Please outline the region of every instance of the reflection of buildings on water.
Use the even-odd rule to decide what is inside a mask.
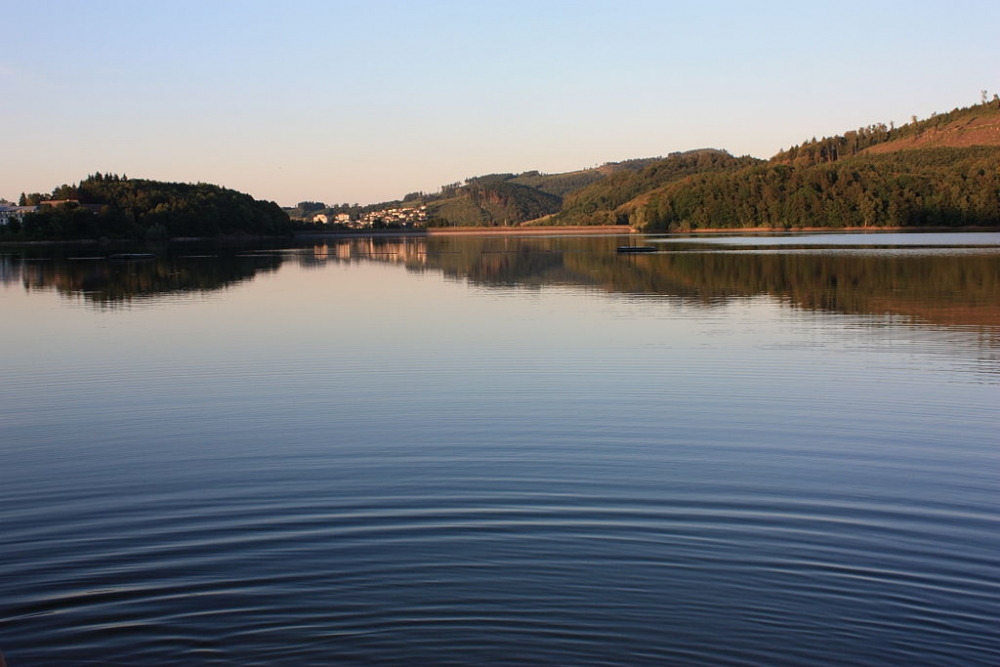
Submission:
[[[427,262],[427,247],[426,240],[422,238],[398,238],[358,237],[314,245],[311,261],[320,262],[329,260],[342,261],[362,260],[424,266]]]
[[[20,277],[23,285],[26,290],[42,290],[50,288],[57,284],[57,275],[52,262],[28,261],[24,261],[21,266]]]
[[[21,270],[22,262],[20,258],[10,255],[0,255],[0,284],[11,284],[19,282],[21,278]]]

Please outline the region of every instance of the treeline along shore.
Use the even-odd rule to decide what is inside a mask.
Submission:
[[[131,179],[126,176],[96,173],[76,184],[59,186],[50,193],[22,194],[17,206],[0,207],[4,222],[0,227],[0,239],[9,241],[106,239],[157,240],[182,237],[260,237],[287,236],[293,232],[293,225],[288,216],[276,203],[256,200],[249,195],[215,185],[160,182],[146,179]]]

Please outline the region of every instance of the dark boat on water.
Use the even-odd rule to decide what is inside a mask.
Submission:
[[[620,246],[616,249],[618,253],[646,253],[653,252],[657,250],[657,248],[653,246],[647,246]]]
[[[154,254],[148,253],[116,253],[108,256],[108,259],[114,261],[138,261],[151,260],[156,258]]]

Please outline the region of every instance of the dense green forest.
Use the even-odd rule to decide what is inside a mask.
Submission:
[[[565,197],[561,211],[554,221],[559,224],[631,224],[630,220],[619,213],[618,209],[630,201],[665,184],[676,182],[687,177],[703,174],[732,172],[756,164],[761,161],[749,157],[735,158],[725,151],[706,149],[673,154],[664,159],[655,161],[638,172],[622,171],[613,174],[602,180],[569,194]]]
[[[803,167],[771,162],[732,173],[702,174],[682,182],[674,182],[617,211],[619,220],[646,230],[692,230],[714,228],[890,227],[1000,225],[1000,148],[985,146],[970,148],[932,148],[877,154],[860,154],[850,158]]]
[[[685,173],[665,174],[663,178],[612,177],[566,196],[559,220],[579,224],[626,224],[645,231],[680,231],[706,229],[747,228],[787,229],[817,227],[1000,226],[1000,100],[995,100],[914,121],[901,127],[880,123],[832,137],[811,140],[779,153],[766,162],[744,158],[700,168],[696,164]]]
[[[116,239],[148,239],[186,237],[251,236],[276,236],[289,234],[292,230],[288,216],[275,203],[259,201],[246,194],[214,185],[159,182],[97,173],[74,185],[61,185],[51,193],[36,193],[21,196],[21,205],[37,205],[44,201],[63,202],[39,207],[36,212],[26,215],[22,221],[14,220],[0,229],[1,238],[13,240]]]

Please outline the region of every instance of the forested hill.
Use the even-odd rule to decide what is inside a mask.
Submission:
[[[561,198],[536,188],[514,182],[512,175],[492,175],[468,179],[462,186],[444,186],[439,198],[427,204],[428,217],[442,224],[469,226],[490,225],[510,225],[552,214],[558,211],[561,205]]]
[[[445,186],[436,194],[413,193],[382,208],[425,206],[428,225],[487,226],[533,224],[558,225],[626,225],[646,231],[752,228],[967,226],[998,226],[1000,217],[1000,97],[992,100],[897,126],[893,123],[876,123],[835,136],[809,140],[764,160],[747,156],[736,157],[723,150],[705,149],[670,154],[666,157],[632,160],[559,174],[545,174],[535,171],[478,176]],[[355,215],[355,210],[344,205],[326,211]],[[309,219],[318,209],[301,207],[300,218]]]
[[[292,228],[288,217],[276,203],[256,200],[249,195],[215,185],[161,182],[96,173],[75,185],[61,185],[52,192],[22,195],[21,205],[40,205],[36,211],[0,229],[6,238],[23,239],[123,239],[240,236],[276,236],[290,234]]]
[[[644,231],[678,231],[745,228],[784,229],[819,227],[921,227],[1000,226],[1000,100],[995,100],[902,125],[875,124],[832,137],[813,139],[776,155],[768,161],[733,157],[721,151],[699,151],[674,155],[639,172],[617,174],[566,195],[560,213],[552,219],[565,224],[626,224]]]
[[[517,184],[535,188],[547,193],[561,197],[616,174],[638,172],[655,163],[662,161],[662,157],[632,159],[618,162],[609,162],[597,167],[570,172],[553,174],[543,174],[537,171],[524,172],[515,176],[511,175],[510,181]]]
[[[805,167],[770,163],[727,174],[705,174],[684,182],[675,182],[643,200],[630,201],[628,219],[631,224],[648,231],[750,228],[781,229],[820,227],[834,228],[998,226],[1000,221],[1000,151],[998,147],[985,146],[968,148],[933,148],[857,156]]]
[[[466,179],[464,182],[443,186],[439,194],[425,197],[429,217],[435,225],[506,226],[546,218],[564,210],[564,197],[615,176],[633,174],[660,162],[662,158],[644,158],[604,164],[600,167],[556,174],[543,174],[535,170],[518,174],[493,174]]]
[[[749,157],[735,157],[724,151],[712,149],[703,149],[673,154],[647,164],[644,168],[638,171],[620,171],[588,186],[567,194],[559,214],[554,220],[559,224],[626,224],[635,223],[629,217],[630,204],[640,198],[645,197],[664,185],[699,174],[732,172],[759,163],[757,159]]]
[[[629,224],[650,231],[743,228],[789,229],[811,227],[922,227],[1000,226],[1000,101],[995,100],[897,127],[881,124],[836,136],[808,142],[778,154],[768,162],[725,174],[703,174],[665,187],[625,206]]]

